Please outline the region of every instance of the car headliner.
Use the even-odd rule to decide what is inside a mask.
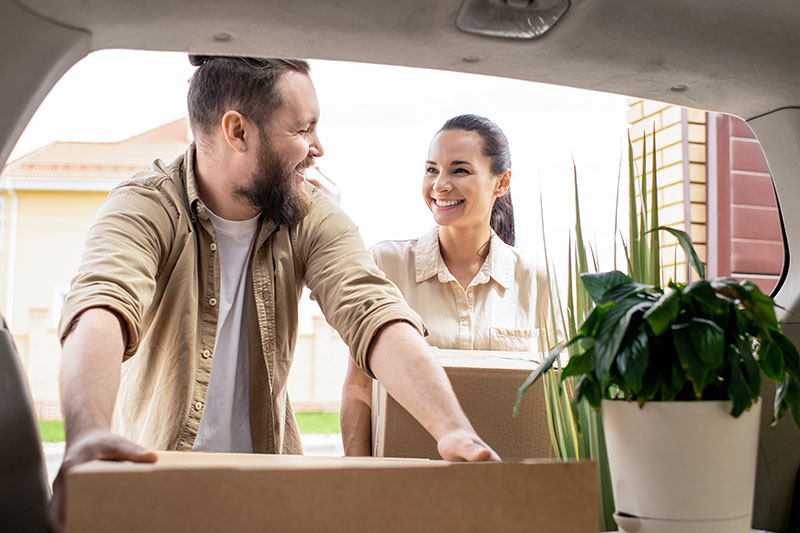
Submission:
[[[792,0],[749,1],[697,0],[574,0],[563,20],[541,39],[524,41],[482,37],[459,32],[454,25],[462,0],[353,0],[349,1],[309,0],[302,1],[216,0],[18,0],[20,4],[50,20],[92,33],[92,48],[132,48],[338,59],[468,71],[631,95],[688,106],[728,112],[748,119],[779,108],[798,104],[800,41],[800,3]],[[215,42],[214,35],[224,32],[233,37],[227,42]],[[679,93],[669,90],[675,84],[686,84],[689,90]],[[481,60],[470,64],[462,59],[471,55]]]

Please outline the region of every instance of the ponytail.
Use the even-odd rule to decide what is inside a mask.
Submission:
[[[510,246],[515,246],[516,242],[515,238],[514,215],[510,189],[506,194],[496,199],[492,209],[490,220],[490,225],[493,230],[504,242]]]

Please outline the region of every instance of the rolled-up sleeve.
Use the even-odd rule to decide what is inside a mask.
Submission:
[[[349,348],[356,365],[369,375],[374,377],[368,365],[367,355],[373,339],[380,329],[389,322],[401,320],[409,322],[424,336],[425,327],[419,315],[408,306],[397,288],[376,265],[363,243],[356,226],[337,206],[318,191],[313,191],[312,196],[312,207],[307,217],[297,227],[294,246],[299,253],[304,279],[330,325],[336,329]]]
[[[139,185],[125,185],[113,190],[101,207],[87,237],[78,273],[73,280],[63,306],[59,326],[59,337],[62,343],[72,330],[75,320],[86,310],[93,307],[105,307],[117,313],[124,323],[127,332],[126,359],[135,353],[139,344],[144,313],[152,301],[155,291],[157,274],[163,263],[164,251],[168,250],[170,235],[174,235],[174,223],[158,188]]]

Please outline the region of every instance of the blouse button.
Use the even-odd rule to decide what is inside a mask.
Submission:
[[[203,403],[199,401],[196,401],[194,404],[194,408],[197,412],[198,411],[202,410],[203,406]]]
[[[210,245],[210,249],[212,252],[217,250],[217,244],[212,242]]]
[[[210,298],[208,302],[211,307],[212,305],[212,307],[216,305],[217,301],[214,297]]]
[[[207,349],[206,349],[202,351],[202,357],[206,359],[210,358],[211,354],[211,351]]]

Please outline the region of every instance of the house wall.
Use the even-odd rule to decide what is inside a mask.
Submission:
[[[11,213],[7,213],[4,231],[1,271],[3,283],[3,297],[1,301],[27,372],[37,410],[41,418],[60,418],[57,379],[60,350],[56,329],[63,294],[77,270],[86,234],[106,193],[82,191],[16,191],[18,207],[13,265],[9,263],[14,243],[12,232]],[[11,289],[9,282],[13,283],[13,299],[10,309],[6,297]],[[6,205],[10,206],[11,200],[6,192]],[[13,280],[8,277],[13,271]]]
[[[649,188],[652,170],[653,132],[656,137],[656,165],[658,186],[659,224],[686,231],[691,236],[700,260],[706,262],[707,227],[706,212],[706,112],[662,103],[638,99],[628,99],[628,120],[637,176],[640,180],[643,162],[642,155],[646,154],[647,178]],[[672,236],[661,232],[661,248],[662,280],[687,281],[689,275],[684,254]],[[646,147],[642,147],[644,138]]]

